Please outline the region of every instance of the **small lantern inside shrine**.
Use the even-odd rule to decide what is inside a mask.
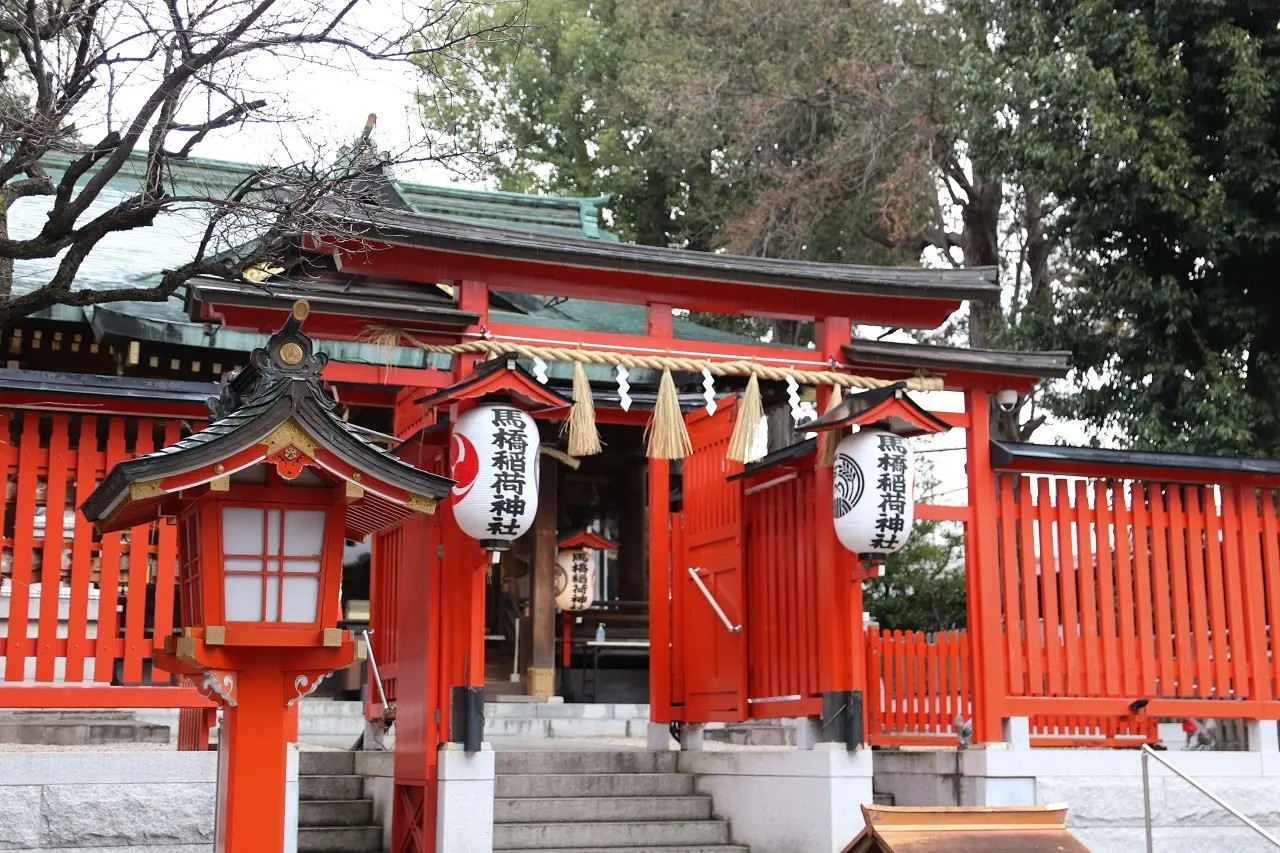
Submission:
[[[564,612],[578,612],[586,610],[594,603],[597,565],[600,554],[617,549],[616,544],[592,532],[582,531],[559,541],[554,576],[556,605]]]
[[[463,407],[471,405],[456,418],[450,439],[450,465],[454,486],[451,494],[453,515],[460,530],[496,557],[531,528],[538,508],[540,436],[530,412],[567,409],[572,401],[541,384],[519,364],[515,354],[506,354],[478,364],[466,379],[414,402],[424,408]]]
[[[914,521],[914,454],[906,438],[947,431],[949,425],[914,402],[907,394],[904,382],[850,396],[807,427],[812,431],[855,431],[838,441],[832,466],[834,527],[839,540],[846,549],[876,560],[902,549],[911,534]]]

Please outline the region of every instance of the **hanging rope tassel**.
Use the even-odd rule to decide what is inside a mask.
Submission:
[[[590,385],[581,362],[574,362],[572,393],[573,402],[568,418],[562,427],[562,435],[567,429],[568,435],[568,451],[571,457],[580,457],[601,454],[601,443],[595,417],[594,404]]]
[[[758,377],[753,373],[748,381],[730,440],[726,456],[730,460],[746,463],[753,461],[751,457],[754,447],[756,434],[764,415]]]
[[[692,451],[692,444],[680,408],[678,394],[669,369],[664,369],[661,378],[656,403],[647,429],[648,449],[647,454],[649,458],[660,459],[682,459]]]
[[[829,429],[821,432],[818,438],[818,459],[821,466],[830,469],[834,464],[837,448],[846,433],[842,430]],[[839,387],[833,387],[829,402],[824,413],[830,413],[841,401],[841,393]]]

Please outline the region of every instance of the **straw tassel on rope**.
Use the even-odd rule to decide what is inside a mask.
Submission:
[[[821,432],[818,438],[818,454],[819,464],[823,467],[829,468],[833,467],[838,446],[843,437],[843,430],[829,429]],[[841,401],[841,394],[839,386],[832,388],[830,398],[824,414],[831,412]]]
[[[656,403],[647,429],[648,435],[648,457],[656,459],[681,459],[688,455],[693,448],[680,407],[678,395],[670,370],[664,369],[661,378]]]
[[[758,377],[753,373],[749,378],[744,396],[737,415],[726,456],[730,460],[746,463],[750,461],[757,431],[764,416]]]
[[[582,457],[601,453],[601,443],[595,418],[594,405],[591,388],[582,362],[574,362],[572,389],[573,404],[561,432],[568,431],[568,453],[574,457]]]

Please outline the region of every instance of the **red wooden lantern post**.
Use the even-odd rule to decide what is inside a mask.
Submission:
[[[417,512],[431,513],[453,481],[420,471],[368,442],[342,421],[319,380],[326,358],[300,330],[308,305],[298,302],[288,322],[210,404],[215,420],[208,428],[154,454],[118,464],[83,505],[84,515],[106,533],[161,517],[174,518],[178,524],[182,634],[165,638],[164,651],[155,654],[158,667],[187,677],[225,710],[220,753],[217,850],[229,853],[278,853],[285,837],[285,785],[290,708],[334,670],[364,658],[365,649],[352,633],[338,629],[343,539],[362,539]]]

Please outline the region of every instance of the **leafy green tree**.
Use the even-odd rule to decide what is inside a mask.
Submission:
[[[953,524],[934,521],[917,521],[911,536],[901,550],[887,558],[884,576],[868,581],[864,589],[864,608],[882,629],[932,631],[966,627],[965,578],[963,568],[963,533]],[[923,500],[929,500],[937,491],[939,483],[929,467],[923,465],[917,475]]]
[[[985,36],[998,47],[971,69],[1010,105],[1002,120],[989,126],[979,147],[990,165],[1039,188],[1056,213],[1050,229],[1070,271],[1054,284],[1057,294],[1027,334],[1072,350],[1082,388],[1054,401],[1056,411],[1118,434],[1134,447],[1218,454],[1280,456],[1280,306],[1271,283],[1280,258],[1280,10],[1276,3],[1181,0],[1162,2],[1000,0]]]

